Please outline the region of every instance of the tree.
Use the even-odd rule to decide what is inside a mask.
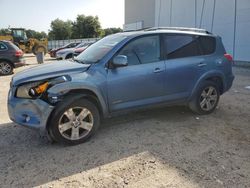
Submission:
[[[57,18],[58,19],[53,20],[51,23],[51,30],[49,32],[49,39],[52,40],[60,40],[69,39],[71,38],[72,28],[72,22],[70,20],[66,21],[61,20]]]
[[[44,31],[40,32],[38,32],[34,30],[29,29],[27,30],[26,31],[27,37],[30,38],[35,38],[39,40],[43,38],[47,38],[48,37],[46,33]]]
[[[105,28],[107,29],[103,29],[104,33],[104,37],[105,36],[112,34],[118,33],[124,31],[120,28]]]
[[[100,19],[96,16],[94,17],[92,16],[78,15],[75,22],[73,22],[72,31],[72,38],[95,38],[100,36],[101,34],[101,26],[99,20]]]
[[[11,34],[11,31],[8,29],[0,29],[0,35],[4,35]]]

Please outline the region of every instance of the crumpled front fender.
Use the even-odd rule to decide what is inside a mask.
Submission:
[[[99,101],[102,108],[102,111],[104,116],[108,116],[108,110],[106,100],[101,90],[96,86],[87,82],[66,82],[54,86],[52,87],[47,91],[49,96],[62,96],[74,90],[87,90],[93,92],[97,97]],[[85,94],[83,93],[82,93],[83,95]]]

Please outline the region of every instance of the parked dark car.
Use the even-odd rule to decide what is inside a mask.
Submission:
[[[52,51],[51,49],[49,53],[51,58],[52,56],[53,58],[56,57],[56,52],[63,49],[72,48],[76,47],[79,43],[80,45],[80,42],[72,42],[74,43],[69,43],[61,47],[52,49]]]
[[[0,40],[0,75],[8,75],[13,73],[13,69],[21,66],[25,65],[25,62],[23,56],[23,52],[15,45],[12,42],[8,41]]]
[[[98,129],[101,119],[111,117],[124,112],[158,106],[180,104],[189,106],[192,111],[201,115],[210,114],[215,110],[221,96],[231,88],[234,78],[232,67],[233,60],[232,56],[226,53],[221,37],[202,29],[184,28],[151,28],[144,31],[126,32],[107,36],[89,47],[83,52],[71,61],[63,61],[39,66],[15,75],[12,79],[8,99],[8,110],[10,119],[23,126],[34,128],[48,133],[50,138],[58,142],[70,144],[78,144],[88,140]]]

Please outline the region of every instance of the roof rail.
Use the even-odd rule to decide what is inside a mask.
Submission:
[[[201,33],[212,34],[212,33],[204,29],[196,28],[180,27],[154,27],[150,28],[144,30],[146,31],[150,31],[159,30],[173,30],[188,31],[198,32]]]

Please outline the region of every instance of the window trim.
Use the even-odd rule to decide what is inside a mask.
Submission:
[[[7,45],[3,42],[0,42],[4,47],[5,45],[5,49],[3,50],[0,49],[0,51],[7,51],[9,49]]]
[[[145,34],[134,37],[129,40],[118,49],[110,59],[107,64],[107,66],[109,69],[113,69],[112,62],[113,58],[119,54],[122,49],[130,43],[133,42],[133,41],[144,37],[157,36],[159,37],[159,41],[160,53],[159,61],[165,60],[163,56],[163,52],[162,48],[164,44],[162,40],[163,38],[162,33],[151,33],[149,34]],[[139,63],[141,64],[131,65],[127,65],[130,66],[134,66],[143,65],[143,63]],[[151,63],[146,63],[149,64]],[[120,68],[122,68],[121,66]]]

